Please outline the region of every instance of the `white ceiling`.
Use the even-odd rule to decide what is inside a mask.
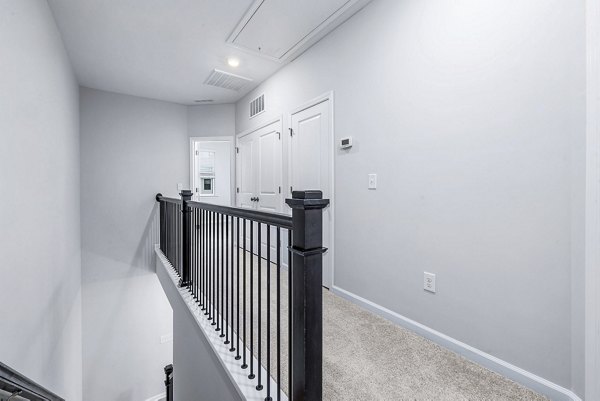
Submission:
[[[48,0],[60,30],[79,82],[86,87],[191,105],[197,100],[212,99],[216,103],[234,103],[280,68],[367,4],[370,0],[246,0]],[[238,91],[205,85],[204,82],[214,68],[252,79],[250,83]],[[234,69],[227,64],[228,56],[240,59],[240,66]]]
[[[195,104],[193,100],[214,99],[215,103],[229,103],[237,100],[281,67],[280,63],[244,52],[226,44],[226,39],[251,5],[252,0],[48,0],[55,17],[80,84],[87,87],[184,104]],[[238,92],[204,85],[204,81],[214,68],[252,78],[254,82]],[[238,68],[229,67],[226,59],[231,56],[236,56],[242,62]]]

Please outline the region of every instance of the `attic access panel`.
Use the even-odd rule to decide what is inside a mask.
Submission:
[[[229,38],[227,42],[237,47],[277,61],[284,61],[296,53],[303,50],[341,23],[360,8],[369,1],[363,0],[257,0],[251,6]]]

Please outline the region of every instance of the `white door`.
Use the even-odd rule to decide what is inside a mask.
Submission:
[[[324,198],[332,199],[332,132],[330,110],[330,100],[326,100],[313,106],[293,114],[291,120],[292,133],[290,147],[290,185],[295,190],[322,190]],[[323,210],[323,246],[329,249],[324,255],[323,264],[323,286],[330,288],[333,282],[333,253],[332,249],[333,243],[332,234],[333,220],[332,205]]]
[[[237,194],[236,201],[238,207],[254,209],[256,205],[254,201],[256,193],[256,184],[257,180],[256,173],[256,163],[257,149],[256,142],[251,134],[237,139],[237,171],[236,178],[237,182],[236,189]]]
[[[278,121],[238,138],[238,164],[237,203],[238,207],[251,208],[267,212],[281,212],[282,206],[282,169],[281,122]],[[267,227],[262,224],[261,237],[261,256],[267,258]],[[271,260],[275,260],[276,232],[274,226],[271,230]],[[257,225],[254,223],[254,253],[258,252],[258,239]]]

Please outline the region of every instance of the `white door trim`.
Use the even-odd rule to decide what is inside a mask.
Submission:
[[[194,183],[194,173],[195,169],[194,162],[194,144],[197,142],[227,142],[231,143],[230,150],[230,204],[235,206],[236,196],[235,190],[236,188],[236,182],[235,149],[237,143],[234,136],[215,136],[211,137],[190,137],[189,144],[189,158],[190,172],[189,176],[190,188],[193,193]]]
[[[283,115],[281,115],[276,118],[269,120],[264,123],[259,125],[259,126],[248,129],[236,134],[236,146],[237,144],[237,140],[242,137],[255,132],[263,128],[278,122],[281,124],[283,120]]]
[[[330,199],[330,203],[332,220],[330,230],[330,239],[331,265],[331,289],[335,286],[335,200],[335,140],[334,95],[334,91],[330,91],[314,98],[290,111],[289,116],[289,127],[292,128],[292,116],[300,112],[329,100],[330,124],[330,148],[331,152],[330,157],[330,188],[331,194]],[[291,141],[288,140],[287,153],[287,184],[291,183]],[[291,198],[289,191],[289,185],[287,185],[286,191]]]
[[[600,0],[586,0],[586,50],[587,54],[586,139],[586,223],[585,291],[586,295],[585,310],[585,356],[585,399],[591,401],[600,400],[600,338]]]

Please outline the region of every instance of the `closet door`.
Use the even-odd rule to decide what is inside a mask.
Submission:
[[[255,209],[257,201],[255,202],[257,183],[256,174],[257,166],[257,150],[255,137],[251,134],[238,138],[236,154],[237,158],[237,170],[236,203],[238,207]]]
[[[281,141],[280,122],[276,122],[258,131],[256,140],[258,149],[257,172],[257,198],[258,196],[257,208],[262,211],[273,213],[282,211],[282,148]],[[265,224],[261,230],[261,256],[267,258],[267,228]],[[270,242],[271,261],[274,261],[276,257],[276,229],[271,226],[271,244]]]
[[[257,198],[258,196],[257,209],[268,212],[280,212],[282,207],[281,202],[282,197],[281,192],[281,184],[282,170],[281,155],[282,149],[281,142],[280,123],[276,122],[257,131],[255,140],[257,148],[257,159],[256,163],[257,167],[256,175],[257,185]]]
[[[282,162],[281,121],[278,121],[238,138],[237,169],[237,206],[269,212],[282,212]],[[261,256],[266,259],[267,253],[267,225],[261,225]],[[271,259],[273,262],[276,255],[276,229],[271,227]],[[258,253],[258,226],[255,222],[254,227],[254,253]]]

